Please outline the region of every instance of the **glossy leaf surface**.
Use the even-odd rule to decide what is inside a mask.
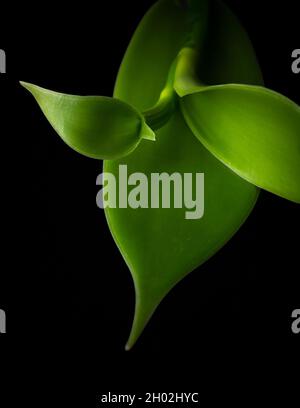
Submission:
[[[184,116],[192,131],[207,148],[212,153],[220,160],[239,175],[250,182],[271,192],[293,201],[300,203],[300,108],[286,97],[262,87],[239,85],[226,85],[200,88],[198,92],[186,96],[182,99],[181,104]]]
[[[122,157],[130,153],[136,148],[143,138],[146,139],[155,140],[155,135],[145,122],[141,114],[135,109],[128,104],[119,100],[107,97],[99,96],[84,96],[68,95],[50,91],[32,84],[22,83],[23,86],[30,91],[37,101],[43,112],[50,123],[63,140],[67,144],[76,151],[86,156],[97,159],[110,159]]]
[[[150,177],[152,173],[205,173],[205,210],[203,218],[196,220],[185,220],[185,209],[140,208],[136,209],[106,208],[109,227],[118,246],[131,271],[134,280],[136,292],[136,307],[134,323],[127,347],[131,349],[159,303],[174,285],[190,272],[205,261],[221,248],[239,228],[251,211],[257,199],[258,189],[236,175],[208,152],[187,127],[179,109],[167,125],[158,131],[156,143],[140,145],[131,155],[116,161],[105,161],[104,170],[112,173],[118,178],[119,164],[128,165],[128,173],[143,172]],[[186,37],[186,9],[183,2],[172,0],[161,0],[148,12],[135,33],[122,64],[116,85],[115,96],[131,104],[140,110],[145,110],[155,103],[166,80],[169,68],[183,45]],[[261,77],[252,48],[243,30],[228,10],[216,4],[218,21],[224,28],[229,17],[234,23],[229,35],[218,45],[213,35],[206,40],[216,43],[215,53],[227,53],[232,56],[230,63],[236,75],[235,80],[261,84]],[[248,75],[246,66],[241,72],[236,65],[245,56],[250,65]],[[205,62],[209,65],[214,63],[215,55]],[[236,46],[232,46],[232,37],[239,39]],[[222,73],[222,80],[226,80],[226,73]],[[214,67],[215,73],[223,67]],[[254,65],[256,74],[251,71]],[[231,80],[229,73],[227,79]]]

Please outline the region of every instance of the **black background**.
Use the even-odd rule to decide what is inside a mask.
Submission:
[[[2,108],[1,144],[2,264],[0,278],[0,308],[7,310],[8,333],[0,342],[1,363],[10,368],[5,377],[22,392],[9,394],[11,399],[21,396],[25,401],[52,402],[59,406],[71,406],[80,403],[86,407],[96,407],[96,398],[101,392],[187,391],[199,392],[203,407],[213,406],[216,402],[244,404],[250,398],[257,402],[268,401],[279,396],[293,397],[295,390],[290,369],[297,366],[300,338],[291,333],[291,311],[300,307],[299,284],[299,249],[300,211],[299,206],[263,191],[253,213],[231,241],[210,260],[180,283],[163,302],[134,349],[126,354],[124,347],[130,328],[134,305],[134,291],[130,274],[110,235],[103,214],[95,205],[96,177],[101,171],[101,163],[81,157],[63,144],[41,114],[35,102],[18,84],[19,79],[64,92],[83,94],[111,95],[120,62],[134,29],[153,1],[141,1],[137,4],[126,2],[115,5],[108,2],[96,4],[86,2],[63,12],[59,5],[47,4],[8,11],[1,29],[1,47],[7,52],[7,74],[0,77]],[[287,1],[278,5],[260,1],[228,1],[245,26],[257,52],[267,86],[284,94],[300,104],[299,77],[291,72],[291,51],[299,47],[299,25],[295,1]],[[290,389],[282,386],[288,377]]]

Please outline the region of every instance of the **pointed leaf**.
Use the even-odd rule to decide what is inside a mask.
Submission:
[[[55,92],[30,84],[22,82],[21,84],[30,91],[37,101],[45,115],[53,127],[66,144],[78,152],[86,156],[97,159],[110,159],[122,157],[132,152],[138,145],[143,137],[145,139],[155,140],[155,136],[153,132],[146,124],[143,118],[139,112],[128,104],[116,99],[100,96],[82,96],[68,95]]]
[[[127,348],[130,350],[158,305],[175,284],[210,257],[228,241],[246,219],[256,202],[258,191],[255,187],[234,174],[208,152],[196,139],[183,121],[179,111],[171,121],[158,132],[157,142],[153,144],[145,144],[130,155],[117,161],[106,161],[104,170],[113,174],[120,184],[119,165],[127,165],[128,176],[137,172],[145,174],[148,178],[150,187],[151,173],[179,174],[184,180],[184,174],[193,173],[193,192],[196,192],[196,173],[204,173],[205,181],[204,197],[205,207],[203,218],[186,220],[186,208],[146,208],[107,208],[106,212],[108,223],[117,244],[122,253],[134,279],[136,294],[136,309],[134,322]],[[174,203],[174,193],[171,193],[170,203]],[[128,187],[128,195],[134,187]],[[150,207],[151,196],[148,201]]]
[[[239,85],[223,85],[225,86],[201,87],[198,92],[184,97],[181,102],[183,114],[190,128],[197,137],[207,148],[214,155],[232,170],[249,182],[285,198],[300,203],[300,108],[286,97],[262,87]]]
[[[193,173],[205,173],[205,209],[203,218],[195,220],[185,220],[185,209],[139,208],[106,208],[106,215],[111,232],[133,276],[136,292],[136,304],[135,317],[127,349],[132,347],[140,335],[159,303],[175,284],[217,252],[239,228],[251,211],[257,199],[258,189],[237,176],[211,155],[193,135],[184,122],[179,110],[172,120],[163,128],[157,131],[157,142],[153,144],[143,144],[135,151],[124,159],[116,161],[105,161],[103,170],[113,173],[119,181],[119,164],[128,165],[128,173],[141,172],[151,178],[151,173]],[[186,37],[186,9],[183,2],[171,0],[160,0],[145,16],[132,39],[121,66],[115,89],[115,96],[132,104],[141,111],[152,106],[156,101],[168,75],[169,68],[183,45]],[[253,66],[257,74],[259,70],[252,48],[244,31],[223,5],[221,10],[217,7],[218,23],[225,27],[229,16],[233,27],[230,31],[230,36],[223,40],[221,45],[232,57],[230,62],[235,73],[241,71],[234,66],[245,55],[250,67],[248,73],[245,65],[240,79],[261,84],[260,74],[253,75]],[[223,52],[217,44],[214,50],[216,54]],[[232,46],[232,37],[237,39],[238,46]],[[206,59],[206,64],[211,65],[211,58]],[[223,67],[218,64],[220,71]]]

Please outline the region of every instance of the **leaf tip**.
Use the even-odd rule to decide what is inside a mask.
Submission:
[[[23,81],[19,81],[20,85],[31,92],[33,87],[35,86],[31,84]]]
[[[41,92],[41,88],[36,85],[27,82],[21,81],[19,81],[20,85],[27,90],[28,90],[36,99],[40,90]]]
[[[132,349],[132,344],[131,346],[129,342],[128,342],[125,347],[125,351],[128,352]]]
[[[156,141],[156,135],[154,131],[151,128],[146,122],[144,122],[142,128],[142,133],[141,131],[142,139],[153,141]]]

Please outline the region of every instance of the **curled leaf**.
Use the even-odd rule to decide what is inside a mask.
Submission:
[[[30,84],[22,82],[21,84],[32,93],[50,123],[63,140],[67,144],[76,151],[88,157],[98,159],[115,159],[126,155],[132,152],[138,146],[142,139],[155,140],[155,134],[146,123],[143,117],[137,110],[127,103],[113,98],[98,96],[79,96],[63,94],[55,92]]]
[[[300,204],[300,107],[286,97],[262,87],[233,84],[208,87],[200,87],[199,91],[183,97],[181,101],[182,110],[187,123],[193,132],[206,148],[233,171],[246,180],[273,193]]]

